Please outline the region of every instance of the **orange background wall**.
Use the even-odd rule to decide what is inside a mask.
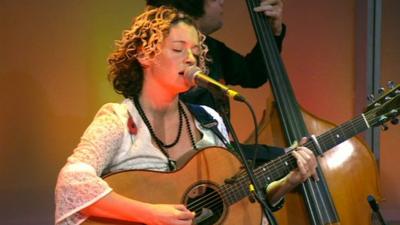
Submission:
[[[100,0],[43,1],[18,0],[0,2],[0,175],[0,219],[2,224],[53,224],[53,191],[57,174],[97,110],[104,103],[122,99],[113,92],[106,78],[106,57],[113,48],[113,40],[119,38],[122,30],[130,25],[131,18],[143,9],[144,1],[120,0],[116,1]],[[312,0],[306,1],[286,0],[284,13],[288,31],[284,45],[283,57],[299,103],[308,111],[331,122],[340,123],[350,119],[355,115],[355,101],[360,98],[355,95],[355,46],[357,42],[355,35],[355,17],[356,7],[355,0],[323,1]],[[400,127],[393,127],[381,135],[380,175],[383,195],[387,200],[380,205],[386,219],[400,221],[400,180],[398,175],[400,154],[398,147],[400,143]],[[400,83],[400,50],[399,18],[400,2],[395,0],[385,0],[383,5],[382,46],[382,82],[390,79]],[[246,53],[254,44],[254,36],[243,1],[231,0],[225,2],[225,27],[214,35],[242,53]],[[243,106],[233,103],[233,123],[240,139],[244,140],[252,129],[248,112]],[[253,103],[259,119],[263,109],[268,86],[254,90],[238,89]]]

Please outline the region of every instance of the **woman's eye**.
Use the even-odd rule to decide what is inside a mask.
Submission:
[[[196,56],[200,56],[201,52],[199,48],[196,47],[192,49],[192,54]]]
[[[191,53],[196,57],[200,57],[200,53],[196,52]]]
[[[173,49],[174,52],[182,52],[184,50],[180,49]]]

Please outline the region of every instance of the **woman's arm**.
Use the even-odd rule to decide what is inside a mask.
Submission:
[[[191,225],[194,217],[194,213],[189,211],[184,205],[153,204],[138,201],[127,198],[114,192],[112,192],[107,195],[93,204],[80,211],[88,216],[103,217],[114,219],[129,221],[147,224],[155,224],[153,225],[162,224],[169,225],[182,224],[182,225],[186,224]]]

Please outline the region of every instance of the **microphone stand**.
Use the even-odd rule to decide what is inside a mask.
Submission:
[[[377,219],[381,225],[386,225],[386,223],[381,213],[380,214],[379,206],[376,201],[374,197],[372,195],[368,195],[367,200],[373,212],[377,217]]]
[[[257,184],[253,171],[250,167],[245,157],[242,149],[239,143],[239,141],[227,115],[228,113],[222,103],[217,105],[219,105],[223,120],[226,126],[234,141],[233,146],[236,151],[239,155],[241,159],[250,180],[250,181],[254,188],[252,191],[249,185],[250,191],[261,206],[266,217],[268,219],[269,225],[278,225],[278,224],[272,212],[267,203],[266,195],[264,193]],[[249,106],[244,97],[239,98],[233,98],[236,100],[241,102],[245,102]]]

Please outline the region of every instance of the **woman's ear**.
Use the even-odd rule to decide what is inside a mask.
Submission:
[[[151,60],[151,59],[147,57],[140,56],[138,57],[137,58],[137,59],[143,68],[146,68],[150,66]]]

